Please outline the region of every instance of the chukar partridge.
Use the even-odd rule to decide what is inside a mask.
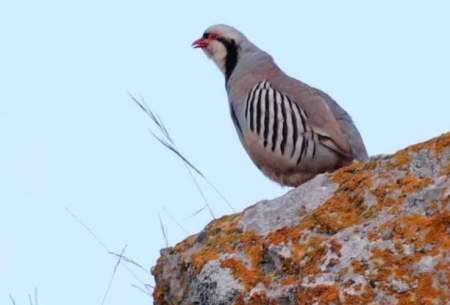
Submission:
[[[257,47],[240,32],[232,27],[225,25],[215,25],[208,28],[200,39],[193,42],[194,48],[201,48],[224,74],[232,118],[242,144],[255,164],[265,175],[283,185],[297,186],[310,179],[319,173],[333,170],[350,163],[354,160],[364,160],[368,157],[363,141],[350,116],[327,94],[287,75],[278,67],[270,55]]]

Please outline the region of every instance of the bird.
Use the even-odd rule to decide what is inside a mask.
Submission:
[[[201,37],[192,43],[192,47],[201,49],[217,66],[224,76],[230,109],[231,117],[241,142],[254,164],[268,177],[283,186],[299,186],[320,173],[330,172],[354,162],[368,160],[368,155],[360,134],[348,113],[343,109],[327,94],[284,73],[269,54],[252,43],[243,33],[230,25],[218,24],[207,28]]]

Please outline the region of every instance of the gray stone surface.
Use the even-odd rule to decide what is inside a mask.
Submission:
[[[333,305],[348,305],[363,304],[378,305],[413,304],[450,305],[450,133],[427,142],[410,147],[392,156],[377,156],[365,163],[353,164],[334,173],[320,175],[279,198],[261,201],[240,213],[223,217],[212,222],[200,233],[162,252],[157,264],[152,271],[156,279],[154,302],[158,305]]]

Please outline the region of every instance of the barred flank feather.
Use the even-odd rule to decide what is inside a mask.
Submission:
[[[316,153],[316,147],[318,138],[307,123],[307,115],[297,104],[290,100],[288,96],[272,87],[268,81],[264,80],[256,84],[248,93],[245,106],[245,118],[247,122],[248,129],[259,136],[265,148],[273,152],[294,159],[298,165],[307,157],[313,158]]]

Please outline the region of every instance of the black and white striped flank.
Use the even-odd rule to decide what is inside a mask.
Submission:
[[[268,81],[264,80],[256,84],[250,91],[247,97],[245,107],[245,119],[249,130],[253,133],[257,134],[262,141],[265,148],[273,152],[289,157],[299,164],[306,158],[314,158],[316,154],[316,148],[318,141],[318,137],[307,124],[307,114],[294,102],[286,95],[272,87]]]

